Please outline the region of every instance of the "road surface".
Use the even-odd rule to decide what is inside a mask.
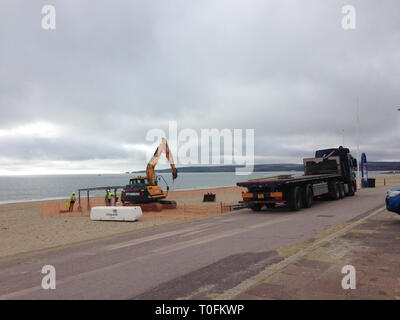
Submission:
[[[131,234],[48,251],[0,261],[0,299],[206,299],[215,297],[262,271],[266,266],[282,261],[285,257],[280,254],[282,248],[312,241],[326,229],[351,221],[355,221],[384,205],[386,187],[359,191],[355,196],[336,201],[318,201],[309,209],[304,209],[298,212],[292,212],[285,208],[255,212],[245,209],[237,212]],[[44,265],[53,265],[56,271],[56,290],[44,290],[41,284],[44,276],[41,272]]]

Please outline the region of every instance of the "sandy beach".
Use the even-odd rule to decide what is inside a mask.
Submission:
[[[0,258],[55,247],[131,232],[152,228],[167,224],[177,223],[183,220],[195,219],[214,214],[220,214],[221,201],[225,205],[236,204],[241,198],[242,188],[236,187],[179,191],[170,191],[168,198],[177,201],[179,210],[164,210],[160,213],[146,212],[140,221],[134,222],[91,221],[86,211],[86,216],[70,216],[61,214],[57,216],[42,216],[42,206],[50,204],[55,201],[41,201],[0,205]],[[216,193],[216,202],[211,204],[202,204],[203,195],[208,192]]]

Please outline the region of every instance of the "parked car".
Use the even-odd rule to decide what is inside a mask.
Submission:
[[[386,202],[386,206],[388,211],[396,212],[396,213],[400,214],[400,187],[398,188],[394,188],[387,191]]]

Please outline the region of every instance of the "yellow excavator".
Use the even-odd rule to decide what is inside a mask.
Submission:
[[[153,156],[147,165],[146,170],[146,176],[140,176],[132,178],[127,186],[123,190],[121,193],[121,200],[124,205],[139,203],[144,203],[159,202],[163,204],[174,204],[174,201],[161,200],[167,197],[169,189],[169,187],[165,180],[162,176],[155,176],[154,170],[159,160],[160,157],[164,152],[169,162],[172,169],[172,177],[174,181],[177,177],[177,171],[166,139],[162,137],[162,142],[157,148]],[[158,184],[158,181],[163,179],[168,188],[165,193]]]

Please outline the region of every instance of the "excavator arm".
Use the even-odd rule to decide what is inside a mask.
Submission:
[[[169,162],[172,169],[172,175],[173,179],[177,179],[177,170],[174,163],[173,158],[171,153],[166,139],[162,137],[162,141],[161,143],[157,148],[153,156],[147,165],[146,172],[147,178],[150,185],[154,185],[155,183],[155,176],[154,169],[156,166],[162,153],[164,152]]]

